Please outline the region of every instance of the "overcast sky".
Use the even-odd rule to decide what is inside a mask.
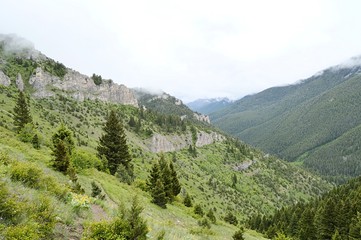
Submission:
[[[0,33],[14,33],[31,41],[39,51],[69,67],[88,75],[96,73],[130,87],[141,87],[156,90],[161,89],[187,102],[198,98],[227,97],[234,99],[263,90],[269,87],[289,84],[308,77],[321,70],[361,54],[361,0],[302,0],[298,1],[286,0],[251,0],[247,1],[237,0],[202,1],[192,0],[173,1],[145,0],[141,1],[133,0],[103,0],[99,1],[83,0],[0,0],[1,11],[0,18]]]

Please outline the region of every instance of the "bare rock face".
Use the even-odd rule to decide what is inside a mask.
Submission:
[[[194,116],[198,121],[202,121],[205,122],[210,123],[210,121],[209,116],[201,114],[195,113],[194,112]]]
[[[62,80],[59,77],[53,76],[38,67],[36,70],[34,75],[30,77],[29,83],[32,85],[35,90],[34,96],[41,98],[44,98],[55,95],[52,90],[57,89],[62,90],[67,95],[77,100],[82,101],[89,99],[94,100],[96,99],[107,102],[111,102],[129,105],[138,106],[138,103],[132,90],[123,85],[119,85],[109,80],[104,80],[100,85],[96,85],[93,80],[89,77],[73,70],[68,69],[67,73]]]
[[[169,135],[165,136],[158,134],[154,134],[151,138],[146,141],[146,144],[151,152],[157,153],[162,152],[168,152],[180,150],[189,147],[192,143],[192,138],[191,134],[179,135]],[[200,147],[211,144],[215,142],[223,141],[225,138],[224,136],[214,132],[208,133],[201,131],[197,133],[197,137],[196,146]]]
[[[16,85],[17,87],[20,91],[24,91],[24,83],[22,77],[20,73],[18,73],[16,81]]]
[[[9,86],[11,83],[10,78],[5,75],[1,70],[0,73],[0,85]]]

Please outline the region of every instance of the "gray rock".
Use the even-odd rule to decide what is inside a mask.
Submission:
[[[103,80],[103,84],[96,85],[91,78],[76,71],[69,69],[66,75],[61,80],[59,77],[53,76],[38,67],[36,70],[34,75],[30,77],[29,83],[32,85],[35,90],[34,97],[44,98],[55,95],[53,89],[59,89],[66,95],[72,97],[77,100],[82,101],[89,99],[93,100],[97,99],[102,101],[138,106],[138,102],[132,90],[123,85],[119,85],[109,80]]]
[[[24,83],[22,77],[20,73],[18,73],[16,80],[16,84],[17,88],[21,91],[24,91]]]
[[[5,75],[1,70],[0,73],[0,85],[9,86],[11,83],[10,78]]]
[[[149,150],[154,153],[175,151],[187,148],[192,144],[192,138],[191,134],[177,135],[170,135],[164,136],[160,134],[154,134],[151,138],[146,140],[146,144]],[[215,132],[208,133],[201,131],[197,133],[197,137],[196,146],[200,147],[225,140],[225,137]]]

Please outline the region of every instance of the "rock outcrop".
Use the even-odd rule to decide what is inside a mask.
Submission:
[[[189,147],[192,143],[192,137],[190,133],[183,135],[168,135],[166,136],[158,134],[154,134],[150,139],[146,140],[146,144],[150,151],[155,153],[162,152],[168,152],[180,150]],[[196,146],[200,147],[220,141],[222,141],[226,138],[222,135],[214,132],[208,133],[201,131],[197,133],[197,137]]]
[[[22,77],[20,73],[18,73],[16,80],[16,84],[17,88],[21,91],[24,91],[24,83]]]
[[[5,75],[1,70],[0,73],[0,85],[9,86],[11,83],[10,78]]]
[[[34,97],[44,98],[55,95],[54,90],[58,89],[77,100],[82,101],[88,99],[94,100],[96,99],[107,102],[111,102],[129,105],[138,106],[138,102],[132,90],[123,85],[119,85],[109,80],[104,80],[100,85],[96,85],[91,78],[76,71],[68,69],[67,73],[62,80],[59,77],[53,76],[43,70],[42,68],[38,67],[33,75],[29,78],[29,83],[35,89]]]
[[[210,123],[210,119],[209,116],[197,113],[194,113],[194,117],[199,121],[206,122],[206,123]]]

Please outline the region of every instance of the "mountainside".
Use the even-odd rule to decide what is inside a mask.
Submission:
[[[354,58],[350,62],[327,69],[299,83],[288,86],[271,88],[257,94],[245,97],[225,109],[210,115],[213,122],[223,130],[239,137],[247,142],[264,150],[291,161],[302,161],[305,166],[313,169],[327,176],[357,176],[361,174],[359,145],[361,117],[359,113],[361,109],[361,69],[360,58]]]
[[[228,106],[233,102],[227,98],[213,98],[211,99],[199,99],[194,101],[187,104],[188,107],[194,111],[199,112],[203,114],[209,114],[213,112],[219,111],[224,108]]]
[[[184,118],[196,120],[206,123],[210,123],[209,117],[205,115],[194,112],[186,105],[180,100],[168,94],[163,92],[157,93],[152,93],[144,89],[136,88],[138,89],[133,89],[135,93],[137,99],[141,105],[148,109],[156,111],[165,114],[181,116],[183,120]]]
[[[85,75],[71,69],[67,68],[62,64],[47,57],[35,49],[30,45],[19,47],[19,42],[25,41],[14,35],[0,35],[0,81],[3,85],[8,86],[11,80],[15,81],[19,89],[23,90],[25,85],[31,87],[33,97],[43,98],[55,96],[57,91],[64,95],[69,96],[81,101],[88,99],[105,101],[130,105],[137,106],[138,104],[133,92],[124,85],[119,85],[110,80],[106,80],[95,74],[91,78]]]
[[[348,182],[334,189],[319,199],[314,199],[307,204],[297,204],[293,206],[278,210],[273,216],[264,218],[261,216],[254,216],[248,223],[251,228],[266,233],[269,238],[273,238],[277,235],[284,235],[298,239],[361,239],[361,225],[360,206],[361,198],[360,194],[361,188],[361,178],[359,177]],[[285,237],[281,239],[287,239]]]
[[[210,125],[190,118],[193,113],[181,104],[170,104],[176,100],[169,95],[152,107],[152,102],[160,97],[149,102],[138,97],[137,104],[119,103],[110,99],[90,98],[81,99],[76,97],[77,91],[69,92],[63,89],[49,89],[53,95],[39,98],[36,94],[37,90],[29,81],[36,75],[39,67],[60,86],[63,80],[70,85],[77,79],[65,80],[70,70],[65,67],[51,68],[40,61],[2,51],[0,68],[4,69],[0,89],[0,210],[0,234],[6,239],[112,239],[121,235],[126,239],[134,239],[128,234],[134,234],[144,218],[146,236],[140,239],[229,239],[250,216],[256,214],[268,215],[280,208],[288,205],[307,201],[312,197],[320,196],[331,188],[330,184],[305,170],[264,153],[222,133]],[[118,167],[115,174],[111,175],[109,161],[104,154],[98,154],[100,141],[106,133],[105,127],[109,119],[109,112],[114,112],[123,126],[131,163],[134,168],[133,176],[129,174],[123,165]],[[156,189],[151,188],[150,183],[154,168],[164,159],[175,173],[181,187],[179,192],[167,200],[164,209],[155,201],[166,194],[165,171],[161,176]],[[19,88],[24,90],[26,98],[22,104],[28,104],[32,121],[20,129],[16,122],[21,94]],[[246,240],[264,239],[260,234],[247,229],[243,235]],[[59,163],[70,163],[66,173],[58,169]],[[22,77],[23,89],[16,77],[19,72]],[[66,133],[70,136],[61,140],[55,140]],[[94,75],[92,80],[99,83],[100,76]],[[114,146],[118,142],[111,139],[110,145]],[[177,111],[178,106],[186,112]]]

